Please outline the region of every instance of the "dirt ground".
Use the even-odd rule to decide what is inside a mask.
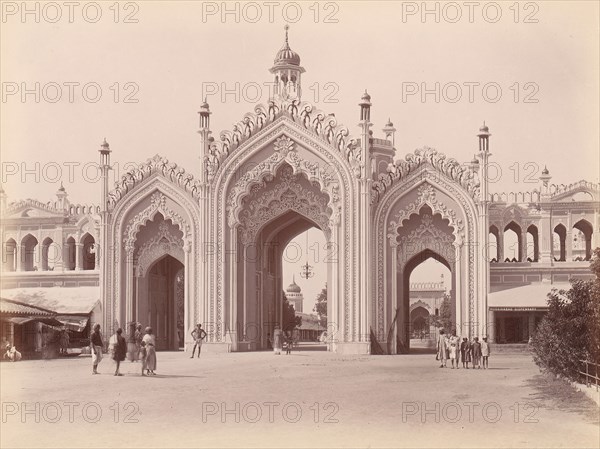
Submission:
[[[105,358],[99,368],[101,375],[92,376],[90,357],[0,364],[2,413],[1,447],[299,447],[600,447],[598,407],[591,400],[568,385],[542,375],[526,353],[492,355],[489,370],[440,369],[432,354],[393,356],[345,356],[324,352],[303,350],[276,356],[269,352],[221,354],[203,354],[201,358],[192,360],[183,352],[159,352],[157,376],[140,377],[140,363],[123,362],[124,377],[113,377],[114,361]]]

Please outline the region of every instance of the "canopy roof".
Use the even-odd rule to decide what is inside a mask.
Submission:
[[[0,290],[0,296],[9,300],[18,301],[26,307],[43,308],[53,316],[55,314],[80,314],[85,315],[90,313],[99,301],[100,295],[99,287],[49,287],[47,288],[27,288],[5,289]]]

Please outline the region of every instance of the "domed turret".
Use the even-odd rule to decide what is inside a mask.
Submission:
[[[290,48],[288,40],[288,34],[289,26],[285,25],[285,39],[284,46],[277,52],[273,66],[269,71],[275,75],[274,82],[274,96],[286,100],[300,100],[301,92],[301,74],[305,72],[304,68],[300,66],[300,56]]]
[[[295,278],[292,283],[287,287],[286,292],[289,293],[301,293],[301,289],[295,282]]]
[[[285,25],[285,41],[284,45],[278,52],[275,58],[274,62],[275,66],[280,65],[293,65],[300,66],[300,56],[290,48],[288,40],[288,35],[289,25]]]
[[[303,313],[303,302],[304,298],[300,288],[295,282],[295,275],[291,284],[287,287],[285,292],[285,296],[288,301],[294,308],[296,312]]]

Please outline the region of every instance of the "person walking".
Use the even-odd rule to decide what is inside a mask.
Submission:
[[[446,363],[448,355],[448,345],[444,329],[441,329],[438,336],[437,345],[437,352],[436,359],[440,361],[440,368],[446,367]]]
[[[482,352],[481,345],[479,341],[478,337],[474,337],[474,341],[472,345],[473,370],[476,366],[478,370],[479,369],[481,368],[480,363]]]
[[[202,326],[199,322],[197,325],[191,333],[192,336],[195,342],[193,349],[192,354],[190,358],[194,358],[194,354],[196,350],[197,347],[198,349],[198,359],[200,356],[203,339],[207,336],[207,334],[202,327]]]
[[[115,335],[115,343],[113,353],[113,359],[116,363],[116,368],[114,376],[121,376],[124,375],[120,373],[120,362],[124,361],[126,357],[127,349],[127,343],[125,339],[122,335],[122,329],[118,328]]]
[[[281,353],[282,348],[283,344],[283,339],[282,330],[278,327],[280,326],[276,325],[274,330],[273,337],[273,344],[274,354],[280,355]]]
[[[482,360],[484,370],[489,368],[489,358],[491,350],[490,345],[487,340],[487,337],[484,337],[482,343],[481,341],[481,346]]]
[[[145,334],[142,340],[145,345],[146,352],[145,361],[145,366],[148,375],[153,375],[157,374],[154,371],[156,368],[157,363],[155,347],[155,337],[151,327],[145,327]]]
[[[102,359],[102,355],[103,345],[102,337],[100,331],[100,324],[95,324],[93,328],[92,334],[90,338],[90,346],[92,358],[93,368],[93,374],[99,374],[97,370],[98,365]]]

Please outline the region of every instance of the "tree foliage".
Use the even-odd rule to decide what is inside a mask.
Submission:
[[[449,295],[445,294],[440,306],[438,315],[430,316],[430,322],[436,327],[446,329],[444,330],[449,331],[453,328],[452,315],[451,300]]]
[[[302,322],[302,317],[296,316],[294,307],[287,299],[283,291],[283,316],[282,329],[287,332],[287,331],[291,331],[296,328],[301,326]]]
[[[553,289],[548,295],[548,303],[549,311],[539,325],[532,339],[532,347],[536,364],[554,373],[573,379],[578,377],[577,371],[581,368],[580,360],[588,360],[596,363],[600,363],[600,248],[596,248],[591,264],[591,268],[595,275],[594,279],[588,281],[576,280],[572,281],[570,290],[559,290]]]
[[[318,295],[313,310],[313,311],[317,313],[319,320],[320,325],[324,328],[327,328],[327,285],[326,285]]]

